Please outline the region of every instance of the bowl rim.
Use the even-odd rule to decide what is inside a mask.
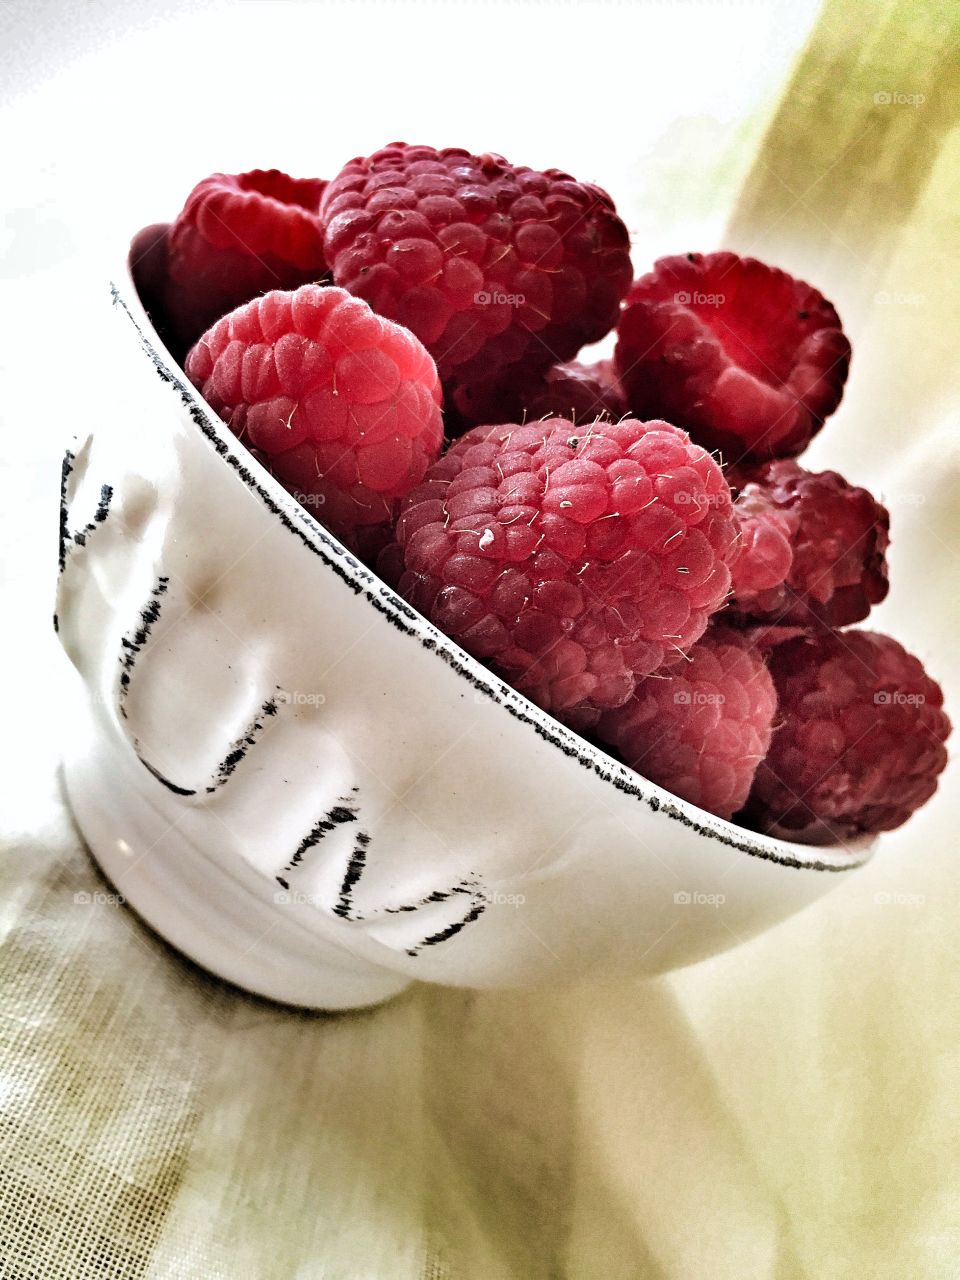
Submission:
[[[123,286],[110,279],[111,306],[124,312],[156,374],[178,394],[183,408],[206,441],[280,523],[354,591],[403,632],[415,638],[473,687],[531,729],[538,738],[627,796],[717,844],[785,868],[824,872],[853,871],[868,862],[878,838],[872,834],[835,845],[805,845],[754,832],[709,813],[651,782],[560,723],[480,663],[426,619],[348,550],[259,463],[199,394],[165,346],[138,295],[128,259],[119,273]]]

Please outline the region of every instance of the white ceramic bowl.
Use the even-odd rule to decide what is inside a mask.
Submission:
[[[258,465],[186,381],[157,338],[126,272],[112,291],[113,316],[96,428],[68,452],[64,467],[58,614],[60,639],[85,684],[87,711],[64,765],[74,814],[97,860],[122,897],[166,939],[201,965],[253,992],[303,1006],[345,1009],[394,995],[413,979],[481,988],[563,980],[599,965],[630,975],[664,971],[719,952],[798,911],[867,859],[870,845],[817,850],[753,834],[668,795],[565,729],[461,651],[358,562]]]

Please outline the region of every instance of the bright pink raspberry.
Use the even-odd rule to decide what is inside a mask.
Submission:
[[[733,597],[730,608],[742,619],[779,625],[842,627],[866,618],[872,605],[883,601],[889,589],[885,553],[889,540],[889,515],[866,489],[851,486],[836,472],[810,473],[791,460],[772,461],[755,469],[739,494],[734,509],[740,524],[745,549],[733,568]]]
[[[677,659],[639,683],[632,697],[623,706],[604,712],[596,728],[596,737],[615,750],[633,770],[678,796],[718,816],[728,819],[744,805],[758,765],[769,748],[776,705],[776,692],[762,655],[745,635],[713,623],[683,659]]]
[[[366,303],[337,288],[306,284],[294,292],[275,291],[247,303],[220,320],[190,351],[185,371],[215,411],[314,515],[351,545],[356,545],[361,528],[393,519],[399,499],[419,482],[443,445],[440,388],[433,359],[413,334],[373,313]]]
[[[322,201],[326,253],[336,283],[366,299],[379,313],[412,329],[435,357],[449,404],[469,422],[477,422],[476,407],[488,402],[492,388],[573,358],[584,344],[598,340],[615,326],[620,302],[630,284],[629,236],[608,195],[597,186],[578,182],[557,169],[540,172],[512,165],[497,155],[394,143],[370,156],[351,160],[330,184]]]
[[[473,655],[485,661],[538,704],[580,729],[594,724],[601,711],[627,701],[638,680],[660,666],[667,653],[691,648],[727,595],[736,540],[729,489],[716,462],[682,432],[665,422],[598,421],[584,428],[557,418],[523,426],[479,426],[455,443],[403,503],[396,533],[405,564],[399,588],[409,601]]]
[[[626,300],[619,326],[615,361],[631,412],[638,416],[661,415],[681,426],[706,448],[722,450],[727,460],[792,456],[801,452],[841,400],[851,352],[834,307],[814,288],[756,260],[721,252],[662,258],[634,284]]]
[[[840,632],[818,631],[773,647],[768,658],[779,698],[778,723],[768,754],[758,769],[745,814],[755,827],[784,838],[814,844],[830,843],[898,827],[933,794],[947,758],[945,743],[950,731],[940,687],[926,674],[920,661],[887,635],[855,630]]]
[[[196,184],[169,232],[164,310],[176,344],[184,351],[220,317],[251,299],[270,290],[288,290],[319,279],[326,271],[319,206],[326,182],[315,179],[294,179],[278,170],[255,170],[237,175],[216,173]]]

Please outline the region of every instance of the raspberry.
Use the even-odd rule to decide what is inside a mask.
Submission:
[[[758,261],[722,252],[662,258],[630,290],[620,321],[615,361],[631,412],[639,416],[662,415],[683,428],[707,448],[723,450],[731,460],[792,456],[801,452],[841,400],[851,352],[834,307],[808,285]]]
[[[686,660],[678,659],[640,682],[628,703],[602,714],[595,733],[600,740],[613,748],[632,769],[678,796],[720,817],[729,818],[744,805],[758,765],[769,748],[777,694],[761,653],[742,634],[712,623],[700,641],[691,648]]]
[[[164,299],[167,318],[173,335],[183,352],[221,316],[268,290],[291,289],[319,279],[326,271],[319,206],[326,183],[316,179],[294,179],[278,170],[255,170],[238,175],[214,174],[196,184],[169,233],[169,263]]]
[[[736,543],[729,489],[716,463],[683,433],[665,422],[597,422],[583,429],[556,418],[525,426],[478,426],[455,443],[404,502],[396,531],[404,562],[400,593],[464,648],[489,664],[535,702],[577,728],[590,727],[603,709],[623,704],[639,679],[659,667],[668,651],[688,649],[703,633],[709,616],[725,600]],[[382,559],[395,573],[396,559],[388,550]]]
[[[620,301],[630,284],[629,235],[606,192],[554,169],[541,172],[511,165],[500,156],[394,143],[370,156],[351,160],[326,189],[321,211],[326,231],[325,250],[336,283],[367,300],[379,313],[412,329],[435,357],[450,405],[472,423],[494,388],[574,357],[583,344],[598,340],[616,324]]]
[[[612,361],[607,360],[588,365],[577,362],[557,365],[547,371],[540,387],[530,393],[524,406],[528,419],[557,416],[568,418],[578,423],[588,423],[602,416],[618,421],[628,414]]]
[[[733,570],[733,610],[743,618],[787,626],[825,625],[834,629],[865,619],[872,605],[884,600],[888,587],[885,553],[888,543],[889,517],[885,508],[864,489],[851,486],[836,472],[810,473],[791,460],[769,462],[754,471],[735,503],[745,547]]]
[[[185,364],[187,375],[238,437],[244,438],[273,472],[327,526],[354,546],[360,528],[392,519],[399,499],[420,481],[442,446],[440,391],[434,362],[414,335],[372,313],[367,304],[332,286],[306,285],[293,292],[273,291],[224,316],[192,349]]]
[[[602,416],[616,421],[626,416],[626,406],[611,361],[600,361],[593,365],[572,362],[555,365],[545,372],[534,374],[523,386],[512,380],[494,387],[484,403],[476,403],[471,407],[477,421],[495,424],[532,421],[550,417],[563,417],[576,423],[589,423]]]
[[[857,630],[838,633],[822,631],[773,647],[769,660],[779,699],[779,723],[766,758],[758,770],[744,816],[760,829],[793,840],[816,844],[829,843],[898,827],[933,794],[947,758],[944,744],[951,730],[940,688],[925,672],[919,660],[886,635]]]
[[[139,298],[161,336],[163,336],[166,324],[163,297],[167,276],[169,223],[161,223],[145,227],[133,238],[128,257],[128,264]]]
[[[721,459],[721,464],[725,477],[733,492],[735,498],[752,478],[757,464],[749,460],[733,462],[728,459]]]
[[[795,531],[795,522],[777,508],[767,495],[752,486],[750,491],[742,491],[735,500],[734,509],[741,536],[741,551],[732,569],[733,607],[739,606],[749,611],[749,604],[767,593],[769,598],[785,590],[785,584],[793,562],[792,535]]]

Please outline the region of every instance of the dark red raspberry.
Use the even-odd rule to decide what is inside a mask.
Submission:
[[[557,416],[569,418],[578,423],[588,423],[599,417],[607,417],[615,421],[627,416],[626,404],[611,359],[590,365],[574,362],[557,365],[547,371],[540,386],[530,392],[523,407],[528,419]]]
[[[133,238],[128,257],[128,265],[139,297],[144,307],[161,336],[165,336],[166,322],[164,302],[167,275],[169,223],[159,223],[144,228]]]
[[[792,456],[801,452],[841,400],[851,352],[834,307],[812,287],[758,261],[722,252],[662,258],[630,290],[620,321],[615,361],[631,412],[639,416],[660,415],[682,427],[707,448],[722,450],[727,460]]]
[[[164,300],[167,320],[176,341],[184,351],[221,316],[257,296],[271,290],[288,290],[319,279],[326,271],[319,206],[326,182],[314,179],[294,179],[277,170],[256,170],[237,175],[213,174],[195,186],[170,231],[168,271]]]
[[[639,683],[632,697],[622,706],[603,713],[595,731],[601,741],[611,746],[632,769],[678,796],[720,817],[729,818],[745,804],[758,765],[769,748],[777,696],[763,657],[745,635],[712,623],[700,641],[691,648],[685,660],[679,658]]]
[[[293,292],[276,291],[257,298],[221,319],[190,351],[185,370],[211,406],[317,518],[354,546],[359,529],[393,519],[399,499],[421,480],[442,446],[440,388],[433,360],[413,334],[374,314],[366,303],[332,286],[306,285]],[[363,544],[378,536],[368,531]]]
[[[450,448],[403,504],[396,532],[406,566],[399,585],[406,598],[473,655],[484,660],[538,704],[580,729],[593,724],[602,710],[624,703],[640,679],[661,665],[667,652],[690,649],[727,593],[736,540],[729,489],[714,459],[670,424],[598,421],[582,429],[559,417],[525,426],[476,427]]]
[[[866,618],[872,605],[883,601],[889,589],[885,553],[889,540],[889,515],[866,489],[851,486],[836,472],[810,473],[791,460],[769,462],[754,470],[735,503],[745,548],[733,569],[734,596],[730,608],[742,618],[787,626],[813,626],[842,627]]]
[[[753,478],[753,474],[758,464],[749,460],[732,462],[728,459],[720,459],[722,469],[735,498],[744,487]]]
[[[888,636],[857,630],[840,632],[817,632],[773,647],[768,658],[779,698],[778,724],[767,757],[758,769],[746,811],[747,818],[760,829],[788,839],[819,845],[898,827],[933,794],[947,758],[944,744],[951,730],[940,688],[925,672],[919,660]]]
[[[336,283],[366,299],[379,313],[410,328],[435,356],[449,404],[472,423],[495,387],[573,358],[584,344],[596,341],[615,326],[620,302],[630,284],[629,237],[608,194],[555,169],[542,172],[511,165],[500,156],[394,143],[370,156],[352,160],[329,185],[322,202],[326,253]]]
[[[533,421],[550,417],[564,417],[576,423],[590,423],[603,416],[617,421],[626,416],[627,410],[612,363],[608,360],[589,365],[576,362],[555,365],[544,372],[532,375],[524,386],[512,380],[496,385],[485,403],[473,406],[478,421],[487,424],[496,424]]]

